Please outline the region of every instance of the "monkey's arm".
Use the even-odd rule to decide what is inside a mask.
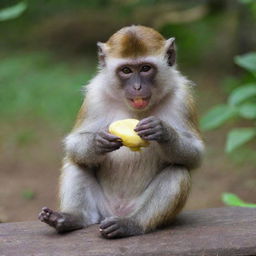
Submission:
[[[135,130],[143,139],[151,141],[156,141],[159,143],[161,154],[164,160],[170,163],[175,164],[183,165],[190,169],[196,168],[200,165],[204,146],[203,145],[202,141],[194,132],[189,130],[185,131],[180,131],[172,127],[167,123],[162,121],[155,117],[150,117],[142,120],[138,125]]]
[[[106,153],[119,149],[122,145],[120,138],[109,133],[105,130],[98,132],[93,132],[79,131],[72,133],[68,136],[66,138],[64,142],[65,144],[65,149],[68,157],[70,157],[75,163],[80,164],[92,165],[99,164],[104,158]]]
[[[170,126],[165,124],[166,134],[166,140],[159,142],[160,148],[163,158],[171,163],[180,164],[185,166],[189,169],[193,169],[199,167],[201,163],[203,150],[204,148],[202,141],[194,134],[192,132],[188,131],[185,132],[176,130]]]

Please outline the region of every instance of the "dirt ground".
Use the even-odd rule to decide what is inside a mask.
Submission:
[[[2,141],[0,148],[0,161],[1,165],[0,170],[0,222],[9,222],[31,220],[36,220],[38,213],[43,205],[56,209],[58,205],[57,195],[59,171],[61,166],[62,152],[62,140],[64,133],[54,128],[44,126],[46,125],[40,122],[29,124],[19,121],[18,122],[1,124],[0,142]],[[222,206],[221,197],[221,192],[230,192],[235,193],[245,200],[255,203],[256,183],[255,166],[248,164],[238,165],[231,161],[224,153],[224,146],[225,136],[227,129],[222,127],[220,130],[205,133],[204,136],[207,149],[202,167],[197,170],[192,172],[192,189],[191,194],[185,208],[187,210],[212,207],[218,207]],[[35,141],[22,145],[18,145],[14,143],[12,138],[5,138],[5,134],[15,134],[17,129],[28,126],[37,132]],[[202,112],[216,101],[219,101],[218,90],[213,86],[208,86],[198,96],[200,112]],[[214,80],[210,83],[214,84]]]

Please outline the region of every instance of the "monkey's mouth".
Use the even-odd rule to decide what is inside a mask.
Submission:
[[[136,97],[137,98],[129,99],[130,103],[131,104],[133,108],[138,109],[143,109],[148,105],[150,101],[150,97],[146,98]]]

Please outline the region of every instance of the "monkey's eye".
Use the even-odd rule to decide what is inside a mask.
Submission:
[[[133,72],[132,71],[129,67],[125,67],[120,70],[125,74],[129,74]]]
[[[141,68],[141,72],[147,72],[152,68],[148,65],[145,65]]]

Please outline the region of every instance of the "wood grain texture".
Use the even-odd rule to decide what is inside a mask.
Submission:
[[[100,237],[97,224],[85,229],[76,231],[62,235],[58,235],[54,230],[42,223],[38,222],[31,222],[9,223],[0,224],[0,255],[3,256],[67,256],[79,255],[84,256],[109,256],[125,255],[136,256],[151,256],[155,255],[160,256],[225,256],[256,255],[256,209],[245,208],[227,207],[185,212],[179,215],[175,222],[167,228],[145,235],[134,237],[112,240],[106,240]]]

